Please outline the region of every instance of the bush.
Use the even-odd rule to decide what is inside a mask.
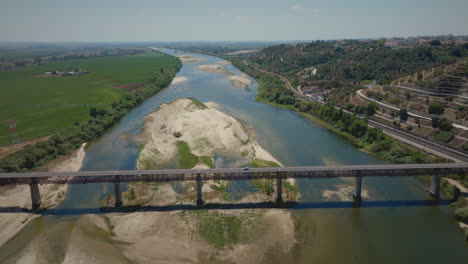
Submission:
[[[451,133],[444,131],[438,131],[436,135],[435,134],[435,139],[444,143],[447,143],[451,141],[454,137]]]
[[[442,115],[444,113],[445,109],[444,105],[438,102],[433,102],[429,104],[429,111],[428,109],[429,114]]]
[[[432,127],[435,128],[439,128],[444,131],[450,131],[453,127],[453,122],[445,118],[433,117],[432,120]]]
[[[460,208],[455,210],[455,216],[457,220],[457,221],[464,222],[462,223],[468,224],[468,207],[464,207],[466,208]]]
[[[408,112],[406,108],[402,108],[402,110],[401,108],[399,112],[400,118],[401,120],[406,121],[407,121],[409,116]]]

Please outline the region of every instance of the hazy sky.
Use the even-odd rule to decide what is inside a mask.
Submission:
[[[299,0],[128,0],[0,0],[0,41],[169,41],[192,40],[303,40],[355,38],[366,38],[444,34],[468,34],[468,0]]]

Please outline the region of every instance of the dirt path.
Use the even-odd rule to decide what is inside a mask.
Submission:
[[[48,140],[51,136],[46,136],[44,137],[38,138],[30,140],[23,141],[18,143],[0,147],[0,159],[6,156],[22,149],[26,146],[28,145],[32,145],[42,141]]]

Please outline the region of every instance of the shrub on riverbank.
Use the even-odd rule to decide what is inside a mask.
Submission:
[[[122,117],[147,99],[153,96],[166,87],[169,86],[173,78],[182,65],[179,60],[170,71],[167,67],[164,73],[156,73],[156,76],[149,81],[147,85],[139,89],[134,93],[127,94],[122,100],[112,103],[111,107],[94,112],[87,121],[77,123],[72,127],[60,132],[56,134],[46,141],[43,141],[31,146],[27,146],[21,150],[7,156],[0,160],[0,172],[25,172],[35,169],[60,156],[68,154],[79,147],[83,143],[91,140],[103,135],[106,130],[119,122]]]
[[[457,220],[458,221],[462,222],[466,224],[468,224],[468,207],[463,207],[465,208],[459,208],[455,210],[455,216]]]

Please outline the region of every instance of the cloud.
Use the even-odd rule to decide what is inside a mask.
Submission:
[[[297,4],[290,7],[290,9],[294,11],[303,11],[305,10],[304,6]]]

